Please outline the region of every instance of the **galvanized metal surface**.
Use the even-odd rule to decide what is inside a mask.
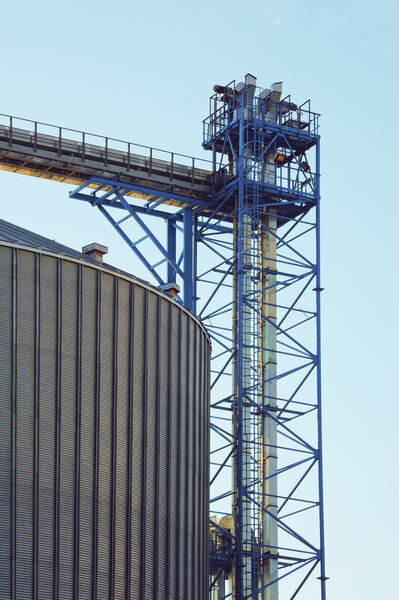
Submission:
[[[14,600],[106,600],[205,600],[208,592],[208,524],[209,340],[201,325],[188,311],[149,286],[85,262],[5,242],[0,243],[0,475],[1,545],[0,598]]]

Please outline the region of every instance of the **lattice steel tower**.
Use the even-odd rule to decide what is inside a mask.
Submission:
[[[232,430],[224,429],[220,450],[216,442],[213,452],[224,457],[218,463],[218,477],[228,465],[232,470],[232,519],[213,517],[212,563],[214,598],[277,600],[281,580],[292,573],[294,578],[281,594],[284,598],[294,598],[320,562],[321,598],[325,597],[324,545],[321,447],[320,365],[319,168],[318,115],[310,111],[309,101],[299,107],[288,98],[281,99],[281,83],[274,84],[270,90],[259,89],[253,76],[247,75],[244,83],[215,86],[208,119],[204,122],[204,147],[213,152],[214,201],[232,222],[232,251],[225,262],[232,280],[231,310],[233,323],[230,358],[233,391],[213,400],[214,416],[219,409],[232,411]],[[312,518],[301,521],[304,511],[313,512]],[[217,493],[213,499],[216,504],[226,497]],[[230,434],[231,442],[227,453],[225,441]],[[229,572],[230,590],[224,584]],[[229,305],[221,303],[223,315]],[[305,525],[308,530],[304,534],[300,527]]]

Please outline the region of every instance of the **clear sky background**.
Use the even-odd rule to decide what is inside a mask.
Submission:
[[[206,117],[213,84],[242,79],[248,71],[257,76],[261,87],[283,79],[285,91],[299,104],[310,97],[314,111],[322,113],[322,163],[323,339],[324,359],[323,374],[327,567],[329,600],[399,600],[398,567],[398,369],[398,172],[396,166],[398,127],[398,61],[399,2],[392,0],[282,0],[122,1],[77,1],[21,0],[17,3],[1,2],[0,112],[10,114],[208,158],[201,148],[201,120]],[[81,202],[67,200],[70,186],[0,171],[0,217],[77,248],[96,240],[111,247],[107,261],[132,272],[136,270],[131,257],[100,214]]]

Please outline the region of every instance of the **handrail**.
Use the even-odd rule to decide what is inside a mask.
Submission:
[[[173,152],[159,148],[144,145],[119,139],[65,127],[60,127],[52,124],[20,117],[0,113],[0,121],[3,121],[3,125],[10,128],[9,141],[10,147],[13,142],[13,130],[17,129],[15,121],[18,121],[29,124],[33,132],[35,148],[36,150],[37,137],[41,132],[38,130],[42,127],[54,129],[54,134],[59,140],[60,149],[62,145],[62,140],[70,140],[64,133],[69,132],[79,137],[79,140],[72,140],[82,144],[82,153],[84,157],[88,137],[96,138],[104,143],[99,143],[99,145],[105,148],[106,155],[108,154],[108,150],[112,150],[113,143],[125,145],[129,157],[131,154],[131,149],[139,148],[146,151],[145,154],[152,158],[154,152],[160,153],[166,155],[164,160],[168,160],[172,164],[178,164],[180,159],[189,166],[193,168],[202,168],[210,172],[212,167],[212,162],[209,160]],[[116,150],[120,148],[113,148]]]

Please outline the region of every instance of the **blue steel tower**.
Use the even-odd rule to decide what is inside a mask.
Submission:
[[[309,101],[297,106],[289,96],[282,98],[282,83],[274,83],[269,90],[258,88],[255,77],[248,74],[243,82],[215,86],[208,117],[203,121],[203,147],[212,153],[209,161],[0,114],[0,169],[56,180],[79,186],[70,192],[70,198],[88,203],[103,214],[151,276],[152,281],[201,318],[213,342],[211,370],[210,600],[326,599],[325,584],[321,415],[320,280],[320,156],[319,115],[311,110]],[[187,557],[187,571],[193,567]]]
[[[320,564],[321,599],[325,596],[320,380],[320,240],[319,217],[320,186],[318,115],[310,110],[309,101],[299,107],[288,97],[281,99],[281,82],[264,91],[257,87],[255,78],[248,74],[243,83],[214,87],[209,116],[204,123],[204,147],[213,153],[213,202],[224,211],[232,225],[232,251],[225,263],[229,268],[232,281],[231,394],[213,399],[213,412],[230,410],[232,415],[230,452],[226,454],[227,430],[217,432],[223,437],[219,450],[216,440],[213,454],[225,452],[211,483],[229,466],[232,472],[232,517],[218,519],[214,511],[211,565],[214,598],[277,600],[280,588],[280,597],[295,598],[316,568]],[[227,496],[219,493],[212,499],[216,504]],[[221,302],[224,313],[229,304]]]

